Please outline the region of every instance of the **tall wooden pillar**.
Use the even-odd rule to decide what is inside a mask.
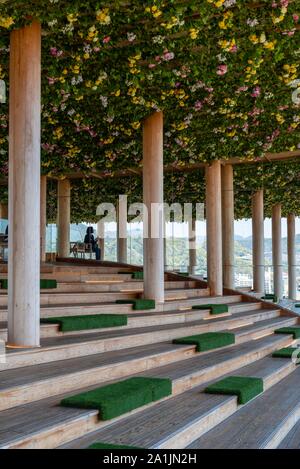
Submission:
[[[101,219],[97,224],[97,229],[98,245],[99,249],[100,247],[101,255],[101,260],[104,260],[105,252],[105,224]]]
[[[233,175],[233,168],[230,164],[222,166],[222,232],[223,250],[222,248],[223,256],[223,283],[225,288],[232,289],[234,288],[234,198]]]
[[[274,293],[280,300],[283,295],[283,277],[282,254],[282,237],[281,214],[281,204],[278,203],[272,207],[272,247],[273,269]]]
[[[69,257],[70,253],[70,210],[71,188],[70,182],[68,179],[58,180],[58,201],[57,224],[57,252],[59,257]]]
[[[43,175],[44,176],[41,176],[40,199],[40,236],[41,258],[41,262],[45,262],[46,260],[46,237],[47,215],[47,176]]]
[[[8,220],[8,204],[0,203],[0,219]]]
[[[164,227],[163,198],[163,115],[161,111],[153,114],[145,120],[143,130],[143,198],[144,204],[147,209],[147,215],[144,214],[144,297],[148,299],[153,299],[158,303],[164,303],[164,243],[163,239]],[[148,236],[145,236],[146,229],[145,222],[148,227]]]
[[[295,214],[292,213],[287,216],[287,233],[288,255],[288,295],[289,299],[293,300],[297,300],[297,284],[296,275],[297,271],[296,264],[296,235],[295,218]]]
[[[211,291],[211,295],[216,296],[221,296],[223,293],[223,278],[222,255],[222,232],[221,187],[221,166],[220,161],[215,161],[210,165],[206,167],[206,209],[207,231],[207,262],[208,284]]]
[[[121,197],[119,201],[117,219],[117,259],[119,263],[127,264],[127,203]]]
[[[196,220],[194,217],[188,222],[189,238],[189,272],[192,276],[196,273],[197,265],[197,259],[196,238]]]
[[[25,347],[38,347],[40,342],[40,193],[41,99],[41,26],[37,21],[31,25],[11,32],[10,54],[9,145],[9,248],[8,271],[8,346]]]
[[[252,202],[252,239],[253,245],[252,249],[253,253],[253,288],[255,292],[264,293],[265,289],[265,271],[264,248],[264,194],[263,190],[259,190],[253,195]]]

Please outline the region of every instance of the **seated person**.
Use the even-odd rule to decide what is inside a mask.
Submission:
[[[91,246],[91,250],[96,254],[96,260],[100,260],[101,258],[101,253],[100,248],[99,248],[94,236],[94,231],[93,227],[88,227],[86,233],[84,240],[84,243]]]

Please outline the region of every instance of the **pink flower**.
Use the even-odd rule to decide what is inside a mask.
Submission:
[[[194,107],[195,110],[197,111],[201,110],[201,109],[203,106],[202,102],[200,101],[196,101]]]
[[[221,76],[226,74],[228,70],[228,68],[226,64],[221,64],[223,65],[219,65],[217,69],[217,75],[220,75]]]
[[[260,86],[259,88],[258,86],[254,88],[251,94],[252,97],[256,98],[260,96],[261,92]]]
[[[103,39],[103,43],[106,44],[110,42],[111,38],[112,37],[108,36]]]
[[[174,59],[175,55],[173,52],[165,51],[162,58],[166,61],[169,61]]]
[[[299,15],[295,14],[293,14],[293,19],[295,23],[296,21],[296,24],[299,20]]]

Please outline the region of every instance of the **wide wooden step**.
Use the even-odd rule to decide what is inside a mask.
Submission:
[[[124,314],[133,313],[140,314],[140,311],[134,311],[131,305],[121,305],[114,302],[99,302],[101,303],[69,304],[43,305],[40,310],[41,317],[48,317],[69,316],[95,314]],[[156,309],[148,311],[150,312],[161,311],[190,310],[194,305],[212,303],[218,304],[241,303],[243,298],[241,295],[227,295],[229,296],[218,297],[192,298],[185,300],[168,301],[161,305],[157,305]],[[7,321],[7,311],[6,307],[0,306],[0,322],[4,322]]]
[[[140,311],[139,314],[135,312],[128,314],[128,322],[127,326],[124,326],[94,330],[85,330],[81,331],[64,333],[59,331],[59,325],[51,324],[43,324],[41,327],[41,337],[48,337],[72,335],[85,334],[90,334],[99,331],[115,331],[121,329],[132,329],[140,327],[187,323],[197,321],[201,319],[210,320],[214,321],[218,317],[210,315],[210,309],[202,310],[198,310],[188,309],[190,310],[163,312],[144,312]],[[219,315],[218,320],[222,317],[227,318],[234,315],[234,319],[238,319],[244,315],[240,314],[252,311],[258,311],[271,317],[274,317],[280,314],[280,310],[261,310],[261,303],[233,303],[231,306],[229,303],[229,313],[224,313],[224,315]],[[5,340],[7,330],[1,331],[1,323],[0,326],[0,336]]]
[[[234,317],[224,317],[217,320],[213,319],[209,320],[204,319],[186,324],[179,324],[143,327],[101,332],[85,335],[66,336],[42,339],[41,348],[37,349],[22,350],[18,349],[7,349],[6,359],[6,363],[0,364],[0,370],[15,368],[65,359],[122,349],[159,342],[170,341],[175,338],[212,331],[218,331],[249,324],[249,328],[246,334],[243,330],[237,332],[236,337],[240,336],[242,341],[247,339],[247,334],[253,336],[257,336],[255,327],[259,329],[259,334],[264,335],[262,327],[256,325],[256,321],[261,321],[269,319],[275,322],[265,324],[266,333],[270,333],[274,323],[274,328],[292,325],[297,323],[298,318],[278,317],[278,310],[260,310],[241,313],[238,318]],[[254,324],[252,329],[250,324]]]
[[[128,317],[128,324],[125,329],[149,326],[181,323],[192,322],[204,318],[210,319],[224,317],[239,313],[239,312],[260,310],[263,304],[258,302],[252,303],[248,303],[242,302],[238,303],[228,304],[229,308],[229,312],[223,315],[211,316],[209,310],[193,310],[191,309],[179,311],[161,312],[144,312],[140,311],[139,313],[133,311],[127,315]],[[59,332],[59,324],[41,324],[41,338],[69,335],[88,334],[97,332],[94,330],[85,330],[73,332]],[[7,339],[7,322],[0,322],[0,339],[6,341]],[[124,326],[120,327],[108,328],[103,329],[106,331],[113,330],[124,329]]]
[[[272,388],[246,405],[239,409],[237,413],[201,437],[191,443],[189,448],[198,449],[212,448],[217,449],[275,449],[288,434],[295,424],[300,418],[300,368],[297,366],[295,371]],[[286,359],[289,364],[291,360]]]
[[[78,293],[74,292],[66,293],[57,293],[55,289],[47,293],[42,291],[40,295],[40,302],[41,306],[48,305],[59,305],[63,304],[67,305],[99,303],[113,303],[117,300],[139,298],[143,290],[141,288],[137,288],[133,286],[132,289],[126,289],[126,291],[92,292],[82,292]],[[173,290],[165,290],[165,301],[178,300],[185,300],[191,298],[209,297],[209,289],[177,289]],[[0,306],[7,306],[8,297],[6,293],[0,293]]]
[[[140,327],[170,324],[176,324],[195,321],[205,318],[209,319],[213,319],[214,317],[210,315],[210,309],[199,310],[187,309],[189,310],[177,311],[159,312],[131,311],[128,315],[128,324],[125,329]],[[41,338],[59,336],[85,334],[91,334],[101,330],[96,330],[95,329],[71,332],[59,332],[59,324],[41,324]],[[222,315],[218,315],[218,318],[232,315],[240,312],[253,311],[261,309],[263,303],[234,303],[228,304],[229,308],[229,312]],[[6,341],[7,339],[7,322],[0,322],[0,339]],[[101,329],[107,331],[113,330],[124,329],[124,325],[119,327]]]
[[[123,276],[119,276],[121,277],[113,281],[105,280],[106,281],[101,280],[97,281],[98,280],[83,282],[59,282],[57,286],[56,292],[63,293],[71,293],[92,292],[125,291],[135,289],[143,290],[143,281],[133,280],[127,279],[129,280],[123,279]],[[180,290],[190,288],[196,289],[197,285],[197,281],[182,281],[178,282],[174,281],[165,281],[165,290],[173,290],[177,289]],[[51,293],[51,290],[44,290],[44,292]]]
[[[109,433],[113,427],[118,427],[120,432],[126,427],[126,434],[128,438],[139,438],[141,431],[148,441],[143,441],[143,447],[182,447],[182,437],[187,438],[185,445],[194,440],[205,429],[211,424],[215,425],[232,413],[237,409],[236,397],[213,396],[201,394],[202,387],[169,398],[108,422],[99,422],[98,411],[58,407],[57,405],[65,394],[0,412],[0,448],[53,448],[85,435],[89,432],[104,429]],[[214,351],[198,356],[198,367],[202,368],[203,382],[206,381],[203,360],[207,363],[207,371],[215,368],[215,376],[222,376],[230,362],[233,370],[266,356],[274,350],[290,344],[293,340],[291,336],[277,336],[273,335],[266,338],[222,350],[226,355],[216,355]],[[195,362],[193,368],[186,370],[186,381],[190,381],[190,376],[195,370]],[[162,368],[152,369],[151,376],[158,376]],[[164,376],[172,377],[171,370],[165,367]],[[183,365],[187,365],[193,358],[184,361]],[[175,437],[175,441],[170,446],[170,441]],[[167,430],[162,431],[162,424]],[[235,359],[235,367],[233,365],[232,359]],[[193,385],[197,384],[196,380]]]
[[[122,350],[54,362],[25,367],[17,371],[13,370],[2,371],[0,375],[0,410],[6,409],[77,389],[114,379],[119,379],[134,373],[145,371],[174,362],[183,361],[196,354],[194,345],[180,345],[169,343],[159,343]]]
[[[189,445],[195,436],[203,434],[231,415],[235,414],[239,408],[236,396],[212,395],[203,393],[203,389],[210,382],[206,383],[182,394],[146,409],[136,416],[129,416],[120,422],[86,435],[63,446],[65,448],[85,448],[97,441],[134,446],[150,449],[181,449]],[[296,369],[292,366],[284,360],[279,362],[274,359],[268,357],[236,370],[236,374],[244,376],[257,376],[263,379],[265,391],[276,383]],[[134,427],[134,432],[129,430]],[[155,432],[150,430],[155,427]],[[214,450],[214,445],[209,448]]]
[[[296,423],[287,434],[283,440],[281,442],[278,447],[278,449],[300,449],[300,419],[298,419]]]
[[[227,371],[233,369],[243,361],[250,362],[257,358],[258,350],[253,356],[253,347],[249,349],[249,345],[224,348],[207,353],[196,354],[194,346],[177,347],[171,344],[157,344],[157,351],[154,345],[138,347],[133,349],[128,349],[128,356],[125,350],[107,353],[33,366],[23,368],[16,374],[14,370],[1,371],[0,396],[0,409],[8,408],[62,392],[120,377],[145,370],[144,375],[152,376],[151,369],[156,366],[161,366],[155,372],[157,376],[171,378],[173,382],[173,393],[176,394],[219,374],[215,361],[226,362]],[[291,337],[284,337],[284,343],[291,343]],[[176,362],[175,366],[163,366],[167,363]],[[243,343],[243,336],[239,337],[236,343]],[[239,355],[244,353],[243,358]]]

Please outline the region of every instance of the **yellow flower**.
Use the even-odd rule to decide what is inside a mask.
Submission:
[[[139,129],[141,124],[139,123],[141,122],[136,121],[130,124],[132,125],[130,126],[134,127],[132,128],[136,130]]]
[[[194,28],[191,28],[189,32],[190,38],[194,40],[195,38],[196,40],[199,34],[199,30]]]
[[[14,24],[14,21],[12,17],[3,17],[1,18],[0,16],[0,27],[7,28],[7,29],[10,28],[11,25]]]
[[[109,13],[109,9],[108,8],[104,8],[99,10],[96,12],[96,18],[99,23],[100,21],[100,24],[106,25],[110,24],[111,20]]]

